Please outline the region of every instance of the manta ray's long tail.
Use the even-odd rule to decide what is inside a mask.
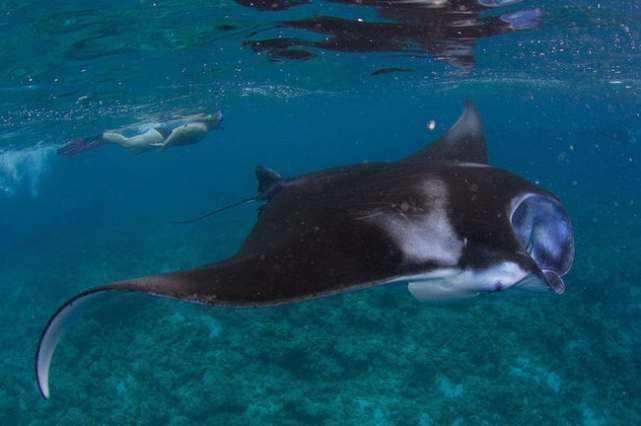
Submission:
[[[247,198],[241,200],[208,212],[193,218],[178,220],[173,220],[169,223],[178,224],[185,224],[197,222],[201,220],[206,218],[230,209],[255,202],[259,200],[258,196],[255,196]]]
[[[173,220],[169,223],[180,224],[184,224],[193,223],[233,208],[259,201],[269,201],[275,194],[280,187],[282,180],[281,176],[277,172],[259,165],[256,169],[256,175],[258,183],[257,195],[242,199],[238,201],[213,210],[192,218],[179,220]]]

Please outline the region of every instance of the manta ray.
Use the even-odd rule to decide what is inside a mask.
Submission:
[[[279,21],[273,29],[278,29],[279,35],[275,37],[247,40],[242,43],[257,53],[265,52],[271,61],[294,60],[307,60],[317,56],[315,51],[366,53],[379,52],[397,52],[403,55],[422,57],[427,54],[436,59],[444,61],[462,70],[470,70],[475,66],[476,60],[474,49],[479,39],[538,28],[543,14],[541,8],[520,9],[509,11],[500,15],[495,12],[520,1],[460,0],[333,0],[332,3],[341,3],[359,8],[364,6],[379,17],[360,18],[356,19],[330,15],[318,15],[304,18]],[[305,4],[308,0],[234,0],[239,4],[263,11],[282,10]],[[296,35],[311,32],[317,36],[301,37]],[[254,31],[249,37],[253,36],[265,30]]]
[[[49,320],[39,341],[36,358],[36,378],[42,397],[50,398],[49,369],[56,345],[67,328],[79,316],[80,308],[94,303],[106,292],[140,292],[210,305],[234,307],[259,307],[293,302],[391,283],[406,283],[411,294],[420,300],[442,300],[469,298],[519,287],[563,293],[566,288],[562,278],[571,268],[575,253],[571,221],[558,198],[553,194],[511,173],[489,165],[482,123],[475,107],[468,101],[460,118],[442,137],[430,145],[399,161],[341,166],[286,179],[270,169],[257,167],[258,195],[232,204],[261,203],[256,223],[238,252],[230,258],[204,267],[115,282],[83,291],[64,303]]]

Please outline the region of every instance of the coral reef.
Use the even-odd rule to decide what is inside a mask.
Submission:
[[[72,267],[59,264],[35,269],[36,257],[4,258],[9,274],[3,276],[1,305],[3,328],[12,326],[12,333],[3,333],[3,374],[0,383],[0,424],[122,424],[374,424],[378,425],[483,424],[584,424],[627,423],[641,414],[641,385],[633,372],[639,370],[637,321],[641,315],[640,292],[632,285],[641,272],[634,264],[625,270],[589,267],[613,258],[595,243],[601,235],[623,235],[620,227],[578,232],[578,263],[568,280],[568,292],[563,296],[510,292],[459,305],[433,306],[417,303],[402,286],[383,287],[291,305],[257,309],[214,308],[137,295],[106,297],[100,308],[86,314],[60,345],[52,367],[52,400],[40,401],[31,369],[37,335],[54,306],[83,285],[161,268],[177,256],[198,263],[209,257],[214,246],[222,257],[246,230],[246,215],[224,226],[225,234],[193,234],[190,248],[177,244],[142,261],[120,256],[122,239],[117,236],[85,252],[85,261]],[[166,241],[132,241],[130,250],[137,251]],[[628,223],[625,228],[630,235],[640,231],[638,224]],[[70,244],[69,255],[81,249]]]

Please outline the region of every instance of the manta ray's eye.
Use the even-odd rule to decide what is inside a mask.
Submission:
[[[568,272],[574,259],[574,242],[571,224],[568,216],[559,202],[550,197],[536,194],[529,194],[519,200],[511,215],[511,224],[514,232],[521,246],[532,258],[541,270],[551,270],[562,276]]]

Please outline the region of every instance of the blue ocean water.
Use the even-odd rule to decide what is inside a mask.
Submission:
[[[176,1],[114,1],[26,2],[0,1],[0,311],[0,424],[403,424],[636,424],[641,414],[641,312],[640,217],[641,191],[641,7],[632,1],[536,1],[313,2]],[[573,219],[577,256],[562,296],[507,291],[460,305],[435,306],[419,303],[402,287],[379,287],[289,305],[252,309],[211,307],[139,295],[114,295],[84,315],[59,344],[51,371],[52,398],[46,401],[39,396],[33,369],[37,340],[50,315],[73,294],[103,283],[210,263],[234,254],[256,221],[255,206],[243,207],[188,226],[169,223],[255,194],[254,166],[261,163],[289,177],[337,165],[396,160],[426,145],[454,123],[467,99],[474,101],[484,121],[491,164],[514,172],[558,194]],[[73,139],[132,124],[159,121],[184,113],[222,110],[225,123],[199,144],[137,155],[112,145],[70,157],[56,155],[56,149]]]

